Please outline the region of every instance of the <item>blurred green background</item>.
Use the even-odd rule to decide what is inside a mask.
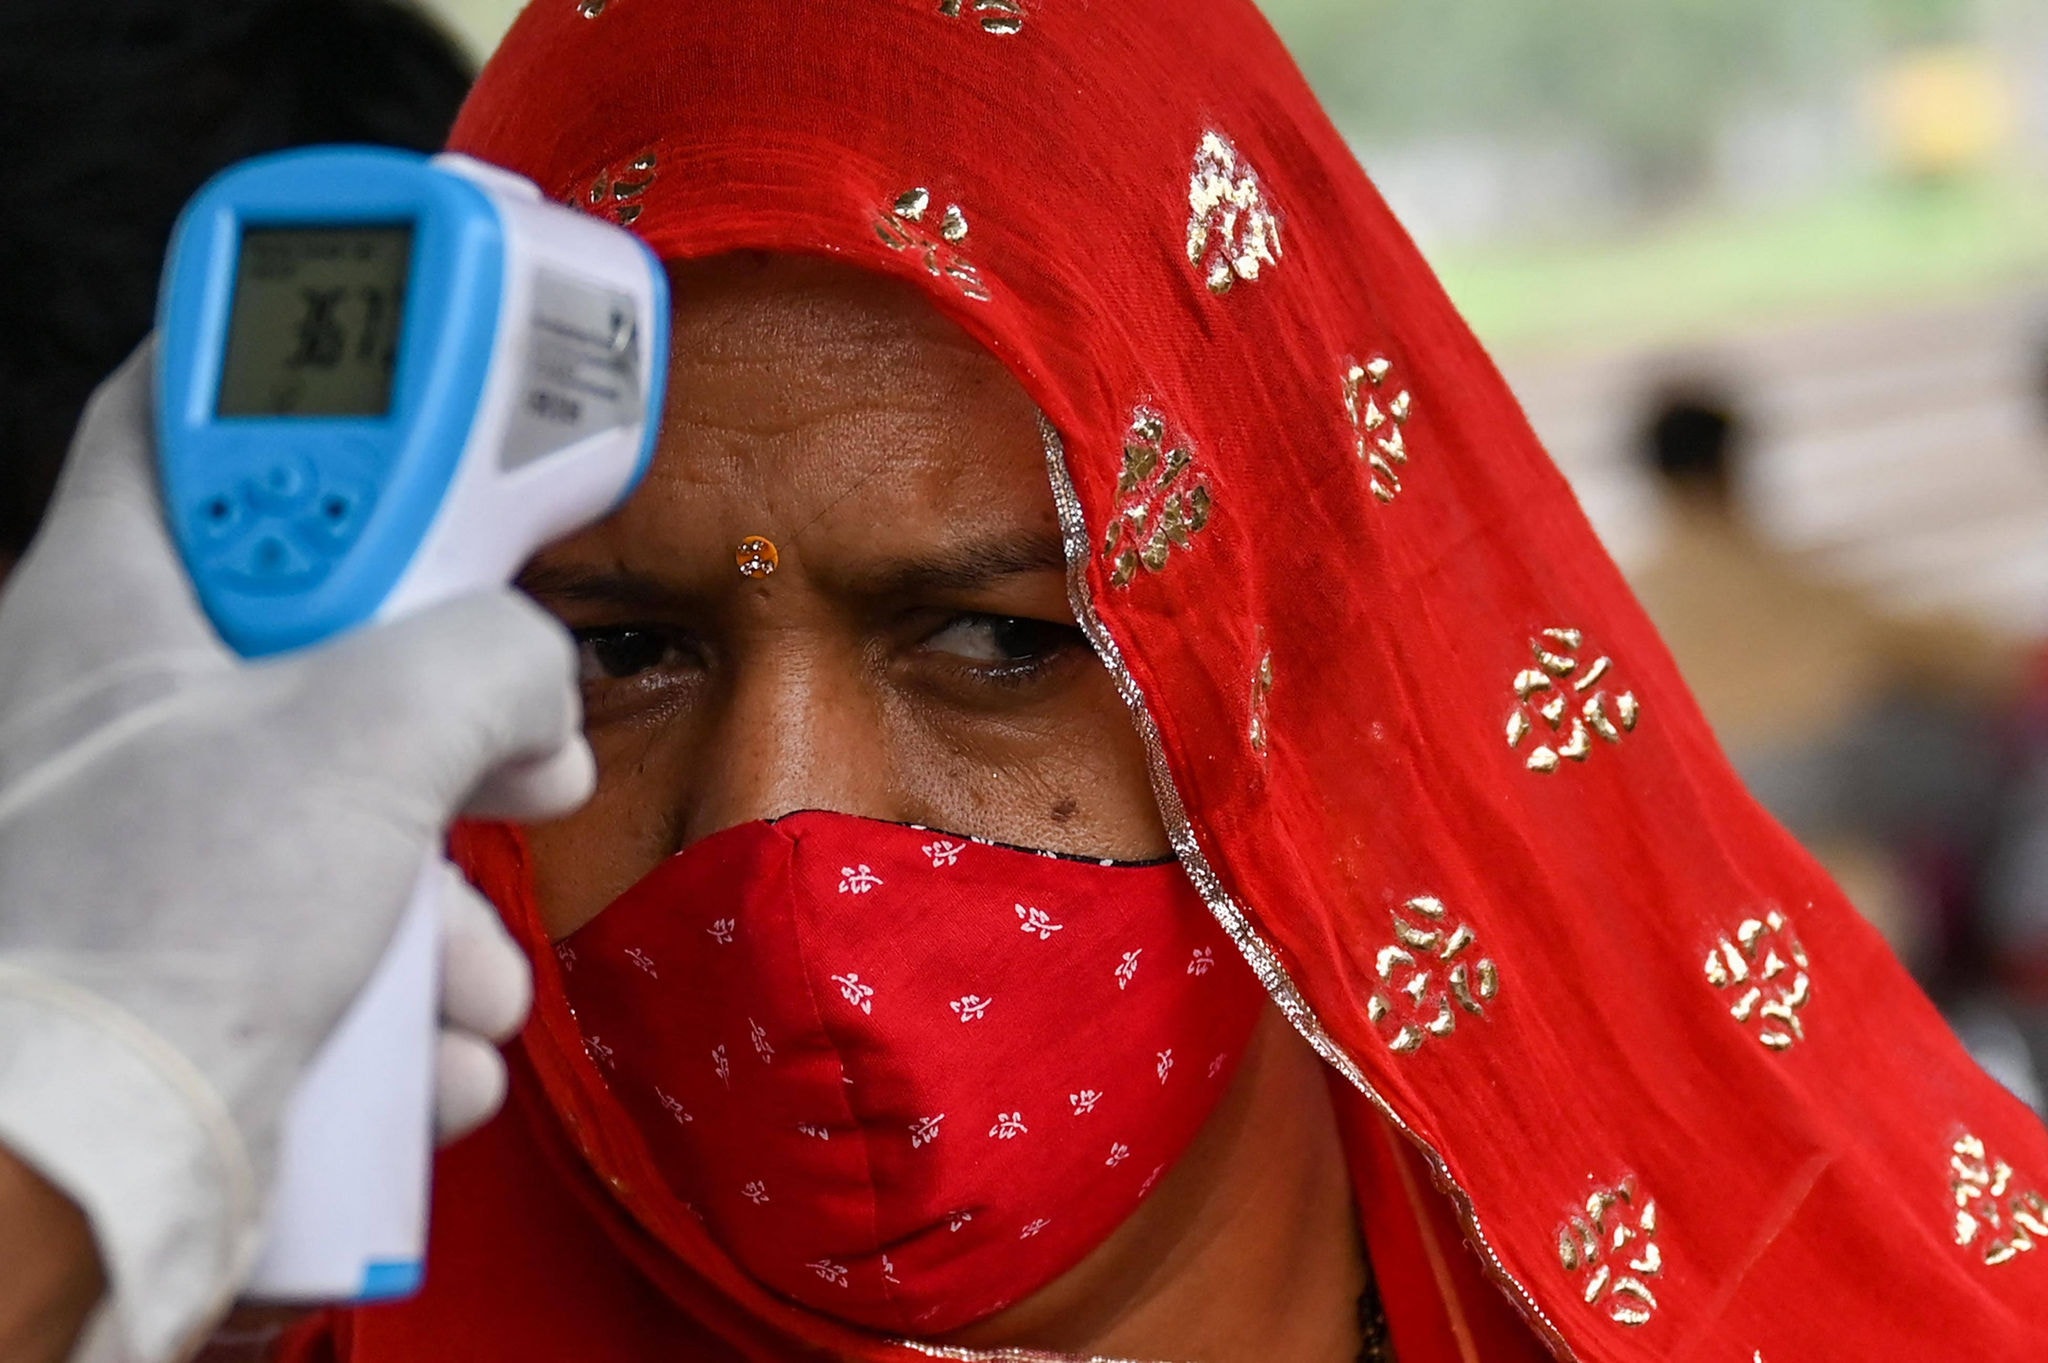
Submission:
[[[1269,0],[1268,10],[1368,164],[1426,242],[1471,319],[1496,344],[1567,335],[1587,343],[1678,338],[1765,314],[1952,296],[2048,265],[2048,188],[2038,173],[2048,151],[2039,92],[2048,74],[2041,4],[1991,0],[1559,0],[1535,4],[1498,0]]]
[[[1482,335],[1508,350],[1562,341],[1589,347],[1676,341],[1774,317],[1957,296],[2048,271],[2048,3],[2025,0],[1265,0],[1265,10]],[[488,52],[518,7],[517,0],[432,0],[479,53]]]

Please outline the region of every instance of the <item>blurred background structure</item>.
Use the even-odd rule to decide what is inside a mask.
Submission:
[[[1636,581],[1739,769],[1916,968],[1986,1065],[2039,1106],[2048,1069],[2048,0],[1261,0],[1345,133],[1499,361],[1617,559]],[[0,377],[0,568],[40,507],[41,485],[87,385],[143,333],[169,214],[211,168],[261,149],[335,137],[432,145],[467,78],[519,9],[519,0],[7,0],[0,13],[1,113],[7,114],[0,272],[45,288],[11,291]],[[467,54],[412,21],[423,14],[448,27]],[[1024,0],[1029,16],[1076,0]]]

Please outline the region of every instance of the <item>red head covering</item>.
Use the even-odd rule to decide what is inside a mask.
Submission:
[[[1454,1280],[1476,1262],[1561,1358],[1786,1363],[1836,1358],[2038,1358],[2048,1335],[2048,1135],[1972,1065],[1878,939],[1738,784],[1659,642],[1498,376],[1248,0],[1113,4],[1071,0],[536,0],[486,69],[453,144],[533,177],[547,192],[628,224],[668,258],[752,248],[823,254],[911,281],[1007,364],[1045,413],[1050,473],[1067,529],[1075,608],[1137,715],[1174,845],[1213,911],[1301,1032],[1383,1120],[1353,1125],[1360,1167],[1389,1127],[1420,1152],[1477,1258],[1417,1220],[1384,1232],[1373,1220],[1406,1186],[1383,1153],[1361,1192],[1390,1311],[1433,1286],[1446,1305],[1450,1357],[1509,1356]],[[744,1358],[913,1356],[807,1319],[743,1278],[690,1226],[648,1226],[634,1152],[592,1117],[557,1000],[547,997],[518,1071],[520,1143],[488,1140],[453,1161],[442,1186],[432,1287],[420,1304],[358,1321],[358,1356],[632,1357],[674,1356],[685,1326]],[[514,847],[473,857],[517,915]],[[627,1316],[663,1322],[608,1355],[595,1341]]]

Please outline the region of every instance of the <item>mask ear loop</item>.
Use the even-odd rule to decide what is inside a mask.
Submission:
[[[747,537],[740,542],[735,552],[736,565],[741,576],[748,579],[764,578],[774,575],[779,565],[779,551],[773,542],[765,537],[756,535]]]

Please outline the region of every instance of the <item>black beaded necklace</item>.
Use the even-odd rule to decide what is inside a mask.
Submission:
[[[1358,1363],[1399,1363],[1393,1350],[1383,1305],[1375,1282],[1369,1280],[1358,1300],[1357,1308],[1361,1339]]]

